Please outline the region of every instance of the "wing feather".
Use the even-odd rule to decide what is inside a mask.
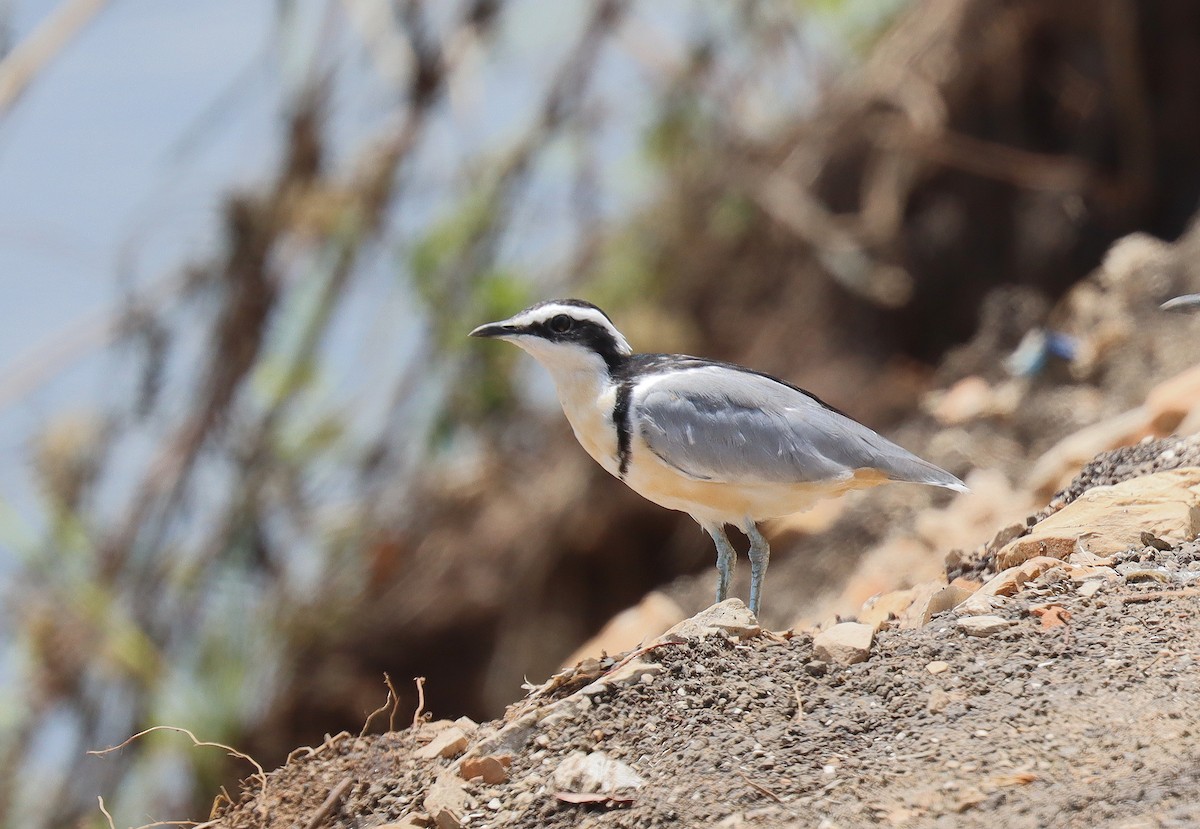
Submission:
[[[860,470],[877,470],[892,480],[916,482],[959,489],[964,487],[956,477],[921,459],[804,392],[764,375],[724,365],[709,365],[663,374],[645,381],[633,392],[632,423],[651,451],[668,464],[694,479],[737,483],[816,483],[844,481]]]

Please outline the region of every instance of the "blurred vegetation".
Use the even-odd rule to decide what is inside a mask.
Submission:
[[[1175,235],[1195,208],[1197,101],[1187,102],[1169,53],[1187,65],[1195,16],[1169,3],[1064,3],[918,2],[783,0],[577,0],[552,14],[532,0],[344,0],[323,5],[351,34],[278,59],[277,163],[257,183],[225,198],[218,245],[148,289],[131,291],[111,323],[112,396],[48,418],[30,453],[40,514],[0,503],[0,543],[16,561],[3,593],[3,666],[14,681],[0,687],[0,821],[19,826],[103,825],[94,798],[102,793],[122,826],[149,816],[201,815],[204,800],[249,768],[174,734],[156,733],[104,758],[84,754],[161,723],[248,751],[268,766],[329,730],[355,729],[384,698],[383,670],[401,682],[427,672],[437,714],[494,714],[524,676],[551,665],[598,621],[681,569],[710,566],[704,545],[690,558],[672,552],[680,521],[610,488],[545,415],[513,349],[473,347],[465,332],[546,296],[583,294],[607,307],[642,347],[699,349],[812,381],[827,397],[879,425],[911,408],[929,363],[972,332],[979,303],[993,286],[1017,281],[1055,296],[1093,267],[1110,240],[1137,228]],[[338,120],[348,89],[367,84],[381,107],[363,140],[348,142]],[[278,3],[278,44],[292,42],[300,4]],[[1173,129],[1136,119],[1171,112]],[[920,368],[880,373],[897,356]]]

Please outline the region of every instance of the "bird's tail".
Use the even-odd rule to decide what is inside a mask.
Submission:
[[[874,435],[874,467],[887,476],[888,480],[896,482],[907,482],[944,488],[964,493],[971,491],[962,480],[941,468],[913,454],[907,450],[881,436]]]
[[[893,482],[908,482],[944,488],[967,494],[970,490],[962,480],[941,468],[914,455],[907,453],[907,457],[891,459],[884,471]]]

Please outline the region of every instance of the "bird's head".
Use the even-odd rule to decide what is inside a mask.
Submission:
[[[538,303],[503,321],[482,325],[470,332],[471,337],[486,337],[507,340],[522,348],[549,369],[556,378],[562,373],[586,371],[610,370],[632,351],[627,341],[600,308],[583,300],[565,299]]]

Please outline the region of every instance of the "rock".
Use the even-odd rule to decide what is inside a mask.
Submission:
[[[1008,525],[997,531],[987,546],[988,550],[996,550],[1002,548],[1011,542],[1025,534],[1027,527],[1023,522],[1019,522]]]
[[[439,829],[458,829],[462,826],[464,814],[473,806],[473,800],[464,787],[461,779],[451,771],[447,770],[440,773],[428,790],[423,802],[424,809],[431,817]]]
[[[564,661],[563,666],[573,666],[589,657],[597,657],[603,654],[616,654],[631,650],[660,635],[671,627],[686,619],[686,615],[676,602],[662,592],[651,591],[637,605],[622,611],[611,618],[595,636],[582,645]]]
[[[1063,563],[1059,559],[1046,556],[1035,556],[1018,565],[1010,567],[1002,571],[992,578],[979,589],[978,593],[984,596],[1011,596],[1018,592],[1024,584],[1035,579],[1050,568],[1059,566]]]
[[[638,789],[645,785],[645,780],[627,764],[609,757],[603,751],[593,751],[589,753],[574,751],[562,760],[555,769],[553,775],[554,786],[560,791],[578,793],[593,793],[613,795]]]
[[[759,634],[761,630],[755,617],[740,599],[731,598],[712,606],[690,618],[683,621],[672,627],[656,641],[678,641],[699,640],[716,633],[740,640],[750,638]]]
[[[955,607],[970,597],[973,591],[957,585],[941,585],[936,583],[919,590],[918,598],[911,604],[901,621],[901,628],[916,628],[928,624],[935,615]]]
[[[1186,467],[1134,478],[1111,486],[1094,487],[1060,510],[1034,526],[1029,534],[1012,542],[997,553],[997,565],[1006,569],[1036,556],[1047,556],[1064,559],[1079,550],[1102,556],[1141,546],[1141,534],[1148,531],[1158,538],[1177,543],[1194,538],[1200,529],[1200,468]]]
[[[1003,596],[986,594],[979,591],[969,597],[954,608],[955,612],[961,616],[976,616],[989,614],[993,611],[1004,606],[1009,602],[1008,598]]]
[[[978,580],[968,578],[964,576],[959,576],[949,583],[952,586],[960,588],[972,594],[977,591],[983,586],[983,582]]]
[[[936,675],[944,672],[949,669],[949,664],[943,661],[934,661],[926,664],[926,670],[931,674]]]
[[[414,751],[415,756],[424,759],[451,759],[456,757],[464,751],[468,744],[468,736],[457,726],[450,726],[439,731],[428,744]]]
[[[543,710],[532,710],[526,712],[504,726],[498,731],[482,739],[472,748],[471,755],[476,757],[491,754],[515,754],[524,748],[532,737],[541,717],[551,712]],[[556,704],[565,704],[571,698],[567,698]]]
[[[459,767],[459,775],[466,780],[481,779],[485,784],[494,785],[505,782],[508,778],[508,770],[513,760],[513,755],[509,754],[464,758]]]
[[[813,654],[819,660],[845,665],[861,662],[868,658],[873,641],[874,631],[871,625],[854,622],[844,622],[833,626],[815,636],[813,642]]]
[[[821,660],[811,660],[805,664],[804,669],[810,676],[819,677],[828,674],[828,663]]]
[[[874,630],[878,630],[883,624],[894,617],[899,618],[912,603],[917,592],[911,588],[906,590],[899,590],[881,594],[873,597],[865,602],[857,617],[860,623],[871,625]]]
[[[980,615],[978,616],[967,616],[959,619],[956,623],[956,628],[970,636],[985,637],[1003,631],[1014,623],[999,616],[989,615]]]
[[[921,583],[912,588],[914,596],[913,600],[900,619],[900,625],[902,629],[909,629],[921,627],[929,621],[930,616],[928,609],[932,596],[944,589],[947,585],[943,583],[934,581]]]
[[[960,702],[965,698],[965,694],[960,691],[947,691],[941,688],[934,688],[930,693],[926,706],[927,710],[935,714],[940,713],[946,709],[951,703]]]

